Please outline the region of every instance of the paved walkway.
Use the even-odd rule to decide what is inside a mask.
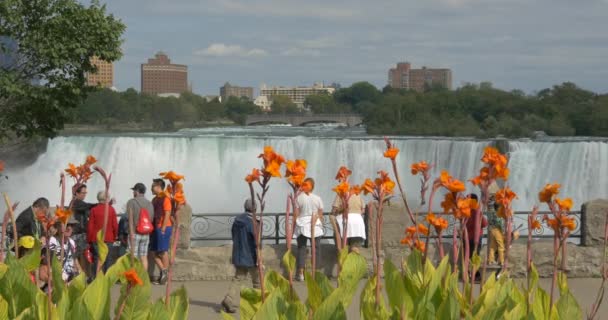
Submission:
[[[229,281],[189,281],[187,282],[175,282],[175,289],[184,284],[188,292],[190,301],[190,306],[189,319],[220,319],[220,302],[225,294],[229,286]],[[585,314],[589,309],[594,300],[600,284],[600,279],[582,278],[584,279],[569,279],[570,289],[574,293]],[[359,294],[357,294],[347,312],[348,319],[360,319],[359,312]],[[608,302],[606,298],[599,312],[599,319],[608,320]],[[165,286],[153,286],[153,299],[156,299],[164,295]],[[304,283],[296,283],[295,288],[301,298],[305,299],[306,289]],[[548,291],[551,282],[550,279],[541,279],[541,285]],[[238,320],[238,313],[233,316]]]

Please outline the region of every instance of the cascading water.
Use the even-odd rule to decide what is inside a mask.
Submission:
[[[513,141],[509,143],[509,166],[511,170],[510,184],[513,190],[518,194],[518,198],[514,203],[515,210],[531,210],[533,204],[538,203],[538,191],[547,183],[561,183],[560,197],[571,197],[574,202],[573,210],[578,210],[584,202],[599,198],[608,198],[608,142],[599,140],[595,141],[569,141],[559,140],[550,142],[528,141]],[[545,206],[540,210],[548,210]]]
[[[131,196],[130,188],[137,182],[144,182],[148,187],[160,171],[173,170],[186,175],[185,188],[186,196],[196,213],[236,213],[242,211],[242,204],[249,192],[243,177],[253,168],[260,166],[261,160],[257,158],[265,145],[271,145],[288,159],[302,158],[308,161],[308,175],[316,179],[316,192],[321,195],[328,211],[334,198],[335,174],[340,165],[345,165],[353,170],[352,183],[362,183],[365,178],[374,178],[379,170],[391,171],[390,162],[382,156],[386,144],[379,138],[345,130],[339,135],[318,134],[311,129],[286,128],[278,133],[262,128],[253,129],[233,129],[195,130],[166,135],[152,134],[133,136],[81,136],[61,137],[50,140],[47,149],[32,165],[19,169],[8,168],[7,174],[11,178],[1,186],[16,201],[21,201],[21,210],[39,196],[48,197],[52,204],[57,204],[60,196],[59,174],[68,162],[81,163],[88,154],[96,156],[101,167],[112,173],[111,192],[117,201],[116,210],[124,213],[124,205]],[[573,198],[577,207],[586,200],[606,196],[608,192],[608,144],[603,142],[532,142],[515,141],[510,143],[511,186],[520,196],[514,204],[516,210],[531,210],[539,190],[547,182],[557,182],[563,184],[562,194]],[[418,208],[420,180],[409,173],[410,164],[424,159],[436,165],[432,175],[438,176],[441,169],[447,169],[455,178],[467,180],[478,174],[483,148],[493,142],[465,139],[400,137],[393,140],[401,151],[398,160],[406,192],[413,208]],[[284,212],[288,188],[285,179],[272,179],[266,212]],[[103,189],[102,179],[96,174],[89,183],[89,202],[94,202],[96,192]],[[468,181],[468,189],[477,191]],[[440,201],[435,201],[437,210]]]

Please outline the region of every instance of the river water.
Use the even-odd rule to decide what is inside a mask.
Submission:
[[[155,133],[116,135],[63,136],[50,140],[46,149],[31,165],[20,168],[7,168],[8,181],[4,181],[0,187],[10,195],[12,200],[21,202],[20,210],[40,196],[48,197],[52,204],[57,204],[60,196],[59,175],[69,162],[79,164],[90,154],[98,158],[100,166],[112,173],[111,193],[117,199],[116,210],[123,213],[125,203],[131,196],[130,188],[137,182],[143,182],[148,186],[160,171],[173,170],[186,176],[184,185],[187,199],[196,213],[234,213],[242,211],[242,204],[249,191],[243,177],[253,168],[261,166],[261,160],[257,158],[265,145],[271,145],[288,159],[301,158],[308,160],[308,174],[317,181],[316,193],[321,194],[327,209],[332,203],[335,172],[343,164],[353,170],[352,182],[361,183],[367,177],[373,178],[378,170],[391,171],[390,162],[382,156],[385,145],[381,137],[367,135],[363,128],[342,128],[330,126],[304,127],[287,127],[261,126],[257,127],[233,127],[183,130],[175,133]],[[516,210],[529,211],[537,201],[537,193],[545,183],[553,182],[562,183],[562,196],[573,198],[577,210],[585,200],[608,197],[608,139],[578,139],[529,140],[508,141],[511,175],[509,184],[520,197],[513,203]],[[437,177],[441,169],[446,169],[456,178],[467,180],[476,175],[481,165],[479,160],[485,147],[494,141],[468,138],[418,137],[392,137],[400,151],[398,163],[408,197],[412,203],[418,203],[420,180],[409,173],[409,164],[422,160],[435,164],[432,176]],[[285,179],[275,179],[271,183],[266,212],[284,212],[288,187]],[[88,201],[94,202],[96,193],[103,188],[102,178],[96,174],[90,182]],[[468,182],[466,187],[472,192],[478,191]]]

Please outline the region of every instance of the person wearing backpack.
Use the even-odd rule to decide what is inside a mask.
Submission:
[[[148,271],[148,252],[150,240],[150,235],[154,228],[151,217],[154,212],[154,209],[151,202],[145,198],[146,186],[142,183],[136,183],[132,189],[134,197],[127,202],[127,212],[129,224],[129,234],[133,236],[131,245],[134,256],[140,259],[145,270]]]

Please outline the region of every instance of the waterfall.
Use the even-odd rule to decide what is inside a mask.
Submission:
[[[9,180],[2,183],[1,188],[9,193],[12,200],[21,202],[21,210],[41,196],[47,197],[53,205],[58,203],[60,195],[59,175],[69,162],[79,164],[90,154],[98,158],[98,164],[112,174],[111,192],[117,201],[116,210],[123,213],[126,201],[132,196],[131,187],[138,181],[149,187],[160,171],[173,170],[186,176],[184,184],[187,199],[196,213],[241,213],[243,202],[249,193],[244,178],[253,168],[261,166],[261,160],[257,158],[265,145],[270,145],[288,159],[302,158],[308,161],[308,175],[316,179],[316,193],[322,196],[326,211],[330,209],[334,196],[331,190],[336,184],[334,178],[338,167],[345,165],[353,170],[352,183],[362,183],[365,178],[374,178],[378,170],[385,170],[392,174],[390,161],[383,157],[385,143],[377,137],[357,137],[267,136],[208,134],[177,134],[168,135],[112,136],[79,136],[59,137],[49,141],[47,149],[32,165],[18,169],[8,169]],[[608,190],[608,144],[604,142],[553,142],[511,141],[509,145],[511,176],[510,185],[520,197],[513,203],[516,210],[530,210],[537,201],[536,195],[546,182],[562,183],[562,195],[574,198],[576,210],[586,200],[607,196]],[[438,176],[441,169],[446,169],[455,177],[465,181],[477,175],[484,146],[491,144],[490,140],[401,137],[393,140],[401,151],[398,158],[398,166],[411,207],[417,208],[419,203],[420,179],[410,174],[410,164],[422,160],[435,164],[433,179]],[[272,179],[268,196],[267,212],[284,212],[288,187],[285,179]],[[95,194],[103,188],[102,178],[95,174],[89,184],[88,202],[95,202]],[[467,181],[467,188],[473,192],[479,192]],[[436,209],[440,201],[436,198]]]
[[[538,202],[538,193],[546,183],[561,183],[560,198],[572,198],[574,202],[573,210],[579,210],[581,205],[588,200],[608,197],[608,141],[559,141],[549,142],[527,141],[510,141],[509,146],[509,166],[511,170],[511,186],[518,195],[518,199],[514,203],[514,209],[519,210],[531,210],[532,206]],[[541,210],[548,210],[547,206],[541,206]]]
[[[362,183],[365,178],[375,178],[379,170],[391,171],[390,161],[382,156],[386,145],[379,139],[348,139],[303,137],[266,137],[205,135],[201,136],[152,136],[130,137],[106,136],[82,136],[60,137],[50,140],[46,151],[30,166],[6,172],[10,179],[3,187],[15,201],[21,201],[21,209],[40,196],[48,197],[52,204],[57,204],[60,196],[59,175],[69,162],[77,164],[82,163],[88,154],[95,155],[101,167],[112,173],[111,193],[117,201],[115,208],[120,212],[124,212],[124,205],[132,195],[130,188],[137,182],[142,182],[149,187],[160,171],[173,170],[186,176],[184,184],[186,196],[194,211],[200,213],[213,213],[240,212],[248,191],[244,178],[253,168],[261,166],[261,160],[257,158],[265,145],[270,145],[288,159],[302,158],[308,160],[308,175],[316,179],[316,193],[321,195],[328,211],[334,198],[332,188],[336,185],[334,178],[338,168],[344,164],[353,170],[352,183]],[[420,178],[411,176],[409,166],[414,162],[425,160],[461,179],[467,179],[473,176],[480,165],[478,160],[487,142],[459,140],[438,140],[419,138],[394,140],[401,152],[398,158],[402,177],[408,197],[414,203],[419,202]],[[284,212],[288,187],[285,179],[272,179],[268,197],[267,212]],[[103,188],[102,178],[95,174],[89,183],[89,195],[87,201],[95,202],[95,194]],[[434,170],[436,176],[440,170]]]

